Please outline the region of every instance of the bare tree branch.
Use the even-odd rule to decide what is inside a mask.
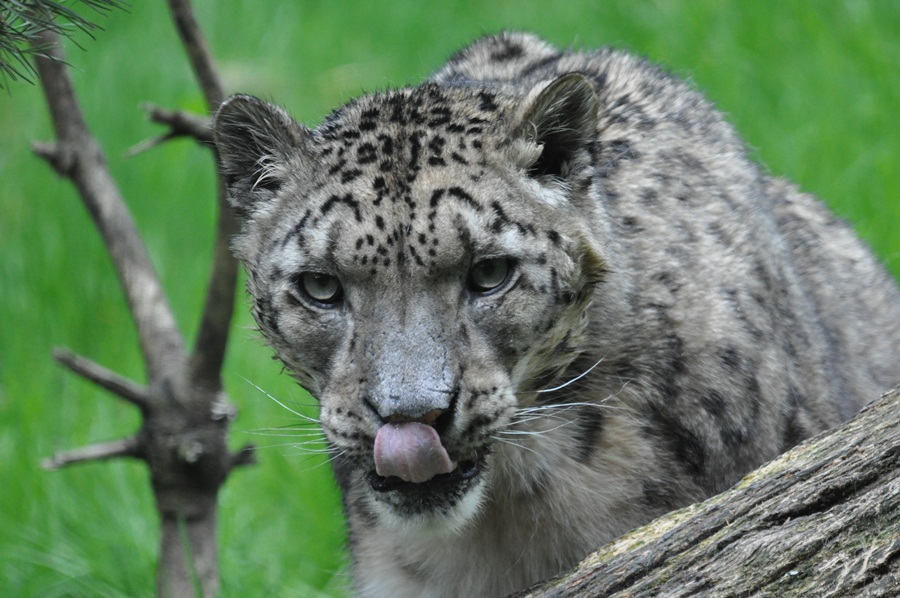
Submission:
[[[247,444],[231,455],[231,461],[228,469],[231,470],[241,467],[255,464],[256,460],[255,445],[251,444]]]
[[[157,274],[132,218],[108,169],[104,153],[90,133],[77,100],[57,33],[45,31],[38,35],[37,43],[46,50],[47,56],[40,56],[35,60],[41,83],[50,111],[57,139],[56,145],[38,145],[38,154],[48,159],[57,171],[71,178],[108,248],[135,322],[147,371],[152,379],[173,366],[184,353],[183,341]]]
[[[65,349],[55,348],[53,354],[55,360],[76,374],[87,379],[105,389],[135,405],[144,413],[148,410],[151,399],[147,388],[97,364],[91,360]]]
[[[190,136],[200,143],[212,146],[214,141],[212,126],[212,118],[180,110],[168,110],[147,103],[144,108],[148,113],[151,121],[168,126],[174,136]]]
[[[151,104],[146,104],[141,107],[147,111],[151,122],[165,125],[170,129],[165,133],[141,142],[130,148],[125,153],[126,157],[131,157],[154,148],[170,140],[185,137],[191,137],[201,144],[211,147],[213,146],[213,137],[210,118],[179,110],[167,110]]]
[[[192,358],[191,368],[194,376],[210,385],[220,385],[220,374],[230,329],[230,324],[233,313],[237,280],[237,263],[230,251],[230,239],[238,230],[238,224],[227,201],[225,185],[219,176],[217,198],[219,209],[213,259],[213,266]],[[189,0],[169,0],[170,11],[188,55],[194,72],[202,89],[210,113],[214,113],[224,99],[225,94],[211,54],[197,22]]]
[[[142,406],[142,427],[134,438],[64,452],[45,462],[46,467],[59,467],[70,463],[123,456],[137,456],[147,463],[161,525],[157,586],[160,596],[217,595],[219,587],[216,533],[217,496],[222,484],[234,468],[254,462],[252,445],[234,454],[228,448],[227,431],[237,412],[222,388],[221,373],[234,302],[237,266],[228,249],[229,239],[236,227],[219,181],[219,211],[213,269],[194,354],[188,355],[161,285],[131,217],[112,178],[102,150],[91,135],[80,110],[55,33],[33,41],[53,54],[38,61],[37,67],[57,135],[56,143],[36,144],[35,151],[75,184],[111,255],[137,327],[149,379],[146,389],[84,358],[65,352],[57,352],[57,359],[72,370]],[[211,108],[217,106],[222,91],[188,3],[172,0],[172,9]],[[167,136],[183,133],[203,136],[204,120],[184,114],[160,111],[159,116],[173,127]]]
[[[230,250],[230,240],[238,231],[238,224],[226,199],[224,186],[220,180],[218,195],[219,208],[213,257],[213,265],[194,351],[192,357],[191,368],[194,376],[199,380],[205,380],[207,384],[221,386],[220,376],[230,329],[230,324],[234,309],[237,281],[237,264]]]
[[[171,131],[146,139],[126,149],[123,155],[126,158],[132,158],[155,148],[169,141],[183,136]]]
[[[139,457],[141,453],[141,443],[137,436],[93,445],[77,449],[59,452],[42,462],[42,467],[49,470],[53,470],[77,463],[123,457]]]
[[[169,0],[168,4],[179,34],[204,95],[210,113],[214,113],[226,96],[222,85],[210,51],[194,14],[193,8],[188,0]]]

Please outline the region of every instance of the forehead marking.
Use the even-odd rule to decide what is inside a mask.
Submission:
[[[362,218],[360,210],[359,202],[353,198],[351,194],[348,193],[342,196],[333,195],[328,198],[322,205],[320,212],[322,216],[327,215],[334,207],[342,204],[348,206],[353,210],[354,216],[357,222],[362,222]]]
[[[334,189],[318,207],[307,211],[291,233],[306,249],[311,229],[322,226],[327,218],[334,224],[359,223],[348,230],[349,260],[373,269],[407,261],[427,268],[436,266],[439,245],[456,233],[462,242],[472,234],[460,218],[464,212],[493,215],[485,231],[512,227],[522,231],[523,226],[508,217],[496,203],[480,201],[461,185],[424,189],[422,198],[413,194],[412,187],[426,168],[444,168],[454,165],[469,167],[483,160],[481,136],[495,119],[500,108],[499,97],[485,91],[470,95],[449,93],[431,84],[417,89],[375,96],[373,104],[351,104],[335,111],[317,132],[321,141],[322,168],[334,184],[347,186]],[[333,246],[343,235],[324,231],[315,237]],[[475,179],[479,175],[462,173],[458,180]],[[369,186],[369,192],[362,192],[360,184]],[[351,211],[343,215],[339,209]]]

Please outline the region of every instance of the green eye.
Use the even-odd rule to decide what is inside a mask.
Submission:
[[[343,289],[337,277],[331,275],[315,272],[304,272],[298,278],[298,286],[300,291],[308,298],[314,302],[323,306],[331,307],[340,302],[343,297]]]
[[[468,287],[470,291],[484,294],[499,288],[508,278],[512,268],[509,260],[505,258],[492,258],[478,262],[472,266],[468,278]]]

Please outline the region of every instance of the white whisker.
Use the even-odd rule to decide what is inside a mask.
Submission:
[[[498,433],[509,436],[537,436],[548,433],[578,422],[578,414],[568,414],[573,410],[595,409],[601,412],[617,412],[621,413],[627,410],[623,405],[608,405],[608,401],[621,393],[629,382],[625,382],[619,391],[609,395],[603,400],[596,402],[577,401],[573,402],[542,404],[519,408],[512,418],[511,427]],[[550,423],[550,420],[561,422],[542,429],[527,430],[520,427],[539,422]]]
[[[500,434],[517,435],[528,435],[537,436],[563,428],[563,427],[577,423],[578,419],[568,419],[570,420],[565,420],[561,423],[549,428],[537,430],[521,430],[511,429],[503,430]]]
[[[557,391],[566,387],[567,386],[576,382],[588,374],[604,360],[602,356],[598,361],[594,363],[591,367],[574,378],[571,379],[556,387],[547,389],[538,390],[535,392],[539,394],[544,393]]]
[[[308,467],[303,471],[311,471],[318,468],[329,464],[341,456],[346,452],[342,451],[335,454],[331,454],[328,452],[319,453],[322,454],[330,454],[330,456],[328,459],[324,459],[314,465],[310,467]],[[304,463],[308,463],[310,459],[316,458],[318,455],[306,453],[300,453],[307,457],[304,461]]]
[[[295,428],[286,427],[282,428],[265,428],[245,431],[244,433],[262,436],[277,437],[292,437],[325,438],[321,429],[315,429],[305,428],[301,429]]]
[[[329,449],[326,447],[321,447],[313,448],[305,446],[303,443],[290,442],[270,444],[255,447],[258,449],[271,449],[286,448],[297,449],[298,453],[309,456],[318,455],[326,455],[330,453]]]
[[[286,410],[306,421],[318,424],[320,420],[308,416],[297,411],[288,406],[278,399],[255,384],[245,377],[241,376],[242,379],[271,400]]]
[[[511,439],[506,439],[501,437],[497,435],[492,435],[491,438],[496,441],[529,451],[537,455],[541,455],[536,450],[530,447],[524,445]]]

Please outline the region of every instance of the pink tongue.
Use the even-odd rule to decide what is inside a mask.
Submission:
[[[377,474],[384,477],[395,476],[407,482],[420,483],[427,481],[439,474],[448,473],[455,469],[455,465],[450,459],[435,429],[429,425],[413,422],[396,424],[390,423],[381,427],[375,438],[374,455]]]

